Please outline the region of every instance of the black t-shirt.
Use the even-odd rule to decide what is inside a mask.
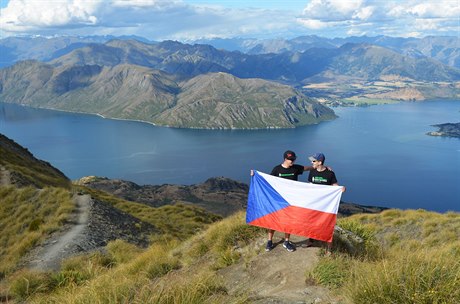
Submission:
[[[271,175],[283,178],[297,181],[299,175],[303,174],[304,170],[304,167],[300,165],[295,164],[288,168],[284,168],[282,165],[278,165],[274,167],[271,173]]]
[[[311,170],[308,179],[309,182],[316,184],[328,185],[332,185],[337,183],[337,180],[334,172],[329,170],[326,168],[327,169],[323,171]]]

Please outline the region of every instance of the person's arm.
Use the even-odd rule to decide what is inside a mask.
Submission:
[[[342,192],[345,192],[346,191],[346,187],[344,186],[342,186]],[[341,186],[337,183],[333,183],[335,184],[331,184],[334,186]]]
[[[312,166],[304,166],[304,171],[310,171],[314,169]],[[326,167],[328,170],[333,172],[332,168],[330,167]]]
[[[337,186],[341,186],[338,183],[336,176],[334,172],[332,172],[332,185]],[[346,189],[343,185],[342,187],[342,192],[345,192],[346,190]]]

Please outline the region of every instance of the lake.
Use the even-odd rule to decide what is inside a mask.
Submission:
[[[405,209],[425,209],[443,212],[449,210],[460,211],[460,139],[427,136],[426,132],[438,130],[430,125],[451,122],[460,122],[460,101],[439,101],[407,102],[397,104],[334,109],[339,118],[316,125],[280,130],[228,130],[224,131],[208,130],[193,130],[157,127],[146,123],[105,119],[98,116],[30,108],[17,105],[0,103],[0,132],[27,148],[38,158],[47,161],[62,171],[71,179],[92,175],[129,180],[139,184],[194,184],[203,182],[210,177],[222,176],[249,183],[249,170],[254,169],[269,173],[274,166],[282,162],[283,152],[289,148],[298,154],[297,164],[308,165],[307,157],[316,152],[323,152],[326,157],[326,164],[334,170],[340,184],[347,187],[342,200],[367,205],[374,205]],[[307,171],[299,180],[305,181],[308,176]]]

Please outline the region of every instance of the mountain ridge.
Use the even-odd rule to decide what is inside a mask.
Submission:
[[[18,103],[38,107],[97,114],[110,118],[139,120],[165,126],[188,128],[236,129],[249,128],[289,128],[335,118],[333,111],[308,98],[291,87],[259,79],[239,79],[232,75],[220,73],[201,75],[184,82],[178,81],[175,76],[159,70],[155,70],[147,67],[128,64],[118,64],[114,66],[84,65],[64,65],[55,67],[51,65],[34,61],[19,63],[12,67],[0,70],[0,101]],[[226,94],[220,94],[225,87],[232,89],[225,89]],[[202,83],[211,84],[204,87]]]

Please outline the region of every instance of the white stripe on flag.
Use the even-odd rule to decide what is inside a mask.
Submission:
[[[308,183],[295,181],[277,177],[258,171],[258,173],[291,205],[329,213],[337,214],[342,192],[342,186],[319,185]]]

